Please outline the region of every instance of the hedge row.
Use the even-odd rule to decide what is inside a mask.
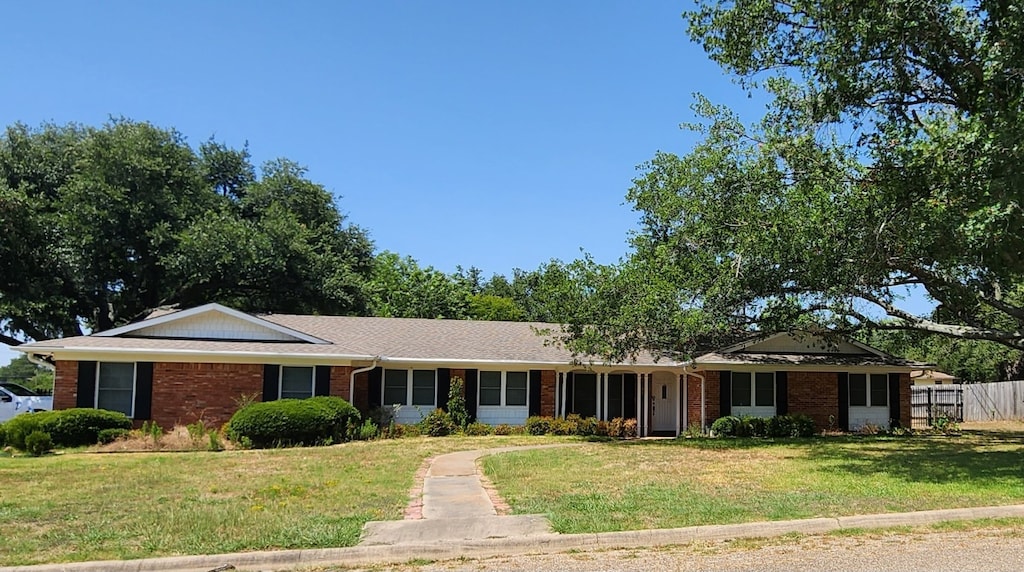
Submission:
[[[49,435],[53,446],[62,447],[74,447],[98,444],[100,432],[109,429],[131,429],[132,425],[131,420],[122,413],[96,409],[80,408],[30,413],[16,416],[0,426],[0,441],[20,450],[27,450],[26,439],[33,433],[40,432]]]
[[[711,426],[712,435],[724,437],[760,437],[787,438],[810,437],[814,435],[816,431],[813,419],[807,415],[798,414],[794,415],[783,415],[766,418],[746,416],[727,416],[717,419]]]
[[[529,417],[526,422],[526,432],[532,435],[565,435],[588,436],[600,436],[616,438],[635,438],[637,434],[637,423],[635,419],[616,418],[610,421],[597,420],[593,417],[582,417],[576,414],[571,414],[563,418],[559,418],[536,416]]]

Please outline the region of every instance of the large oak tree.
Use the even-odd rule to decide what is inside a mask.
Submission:
[[[75,125],[11,126],[0,137],[0,342],[16,345],[22,341],[80,334],[84,330],[106,329],[142,317],[156,307],[175,304],[189,306],[215,300],[249,311],[352,313],[365,311],[363,284],[372,264],[372,245],[363,229],[345,222],[330,192],[307,178],[303,169],[285,159],[268,163],[257,178],[246,149],[236,150],[211,140],[195,151],[177,131],[119,118],[97,128]]]

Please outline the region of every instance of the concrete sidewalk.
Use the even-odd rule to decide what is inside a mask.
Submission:
[[[420,491],[421,498],[411,502],[422,502],[421,519],[368,522],[364,527],[360,546],[417,544],[424,543],[531,537],[551,534],[548,520],[541,515],[500,516],[482,483],[476,462],[482,456],[512,451],[558,447],[567,445],[542,445],[522,447],[510,447],[456,452],[439,456],[431,461]]]
[[[535,536],[463,541],[449,541],[395,545],[359,546],[347,548],[252,552],[217,555],[173,557],[127,561],[110,561],[0,568],[0,572],[207,572],[222,566],[233,565],[239,570],[268,571],[317,566],[366,566],[376,564],[400,564],[414,559],[449,560],[462,557],[479,558],[523,554],[555,553],[573,550],[596,550],[681,545],[700,540],[720,540],[779,536],[793,533],[820,534],[838,530],[928,525],[937,522],[991,518],[1024,518],[1024,505],[999,506],[800,520],[763,522],[576,535],[544,534]]]

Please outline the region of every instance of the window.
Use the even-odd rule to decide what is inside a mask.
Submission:
[[[501,406],[501,398],[502,372],[494,371],[479,371],[479,405],[484,406]]]
[[[528,372],[479,371],[478,402],[480,406],[494,406],[525,407],[528,403]]]
[[[435,406],[436,371],[432,370],[406,370],[384,369],[382,405],[400,405]]]
[[[422,406],[434,406],[436,394],[435,386],[436,372],[433,370],[413,370],[412,373],[413,380],[412,385],[412,404]]]
[[[396,370],[386,369],[384,373],[383,394],[383,404],[388,406],[393,405],[407,405],[407,384],[408,374],[407,370]]]
[[[597,416],[597,378],[596,374],[590,373],[574,373],[573,378],[572,412],[585,417],[593,416]]]
[[[280,393],[279,397],[282,399],[304,399],[314,396],[314,367],[304,367],[282,366],[280,374]]]
[[[751,374],[747,372],[732,372],[731,405],[734,407],[748,407],[752,405],[751,392]]]
[[[760,372],[755,374],[755,390],[754,400],[755,406],[775,407],[775,392],[774,373],[770,372]]]
[[[849,406],[854,407],[884,407],[888,405],[888,378],[886,374],[849,374]]]
[[[622,417],[627,418],[636,417],[637,413],[636,397],[637,387],[637,374],[608,374],[607,379],[607,404],[608,418]]]
[[[134,411],[135,363],[122,363],[100,362],[97,371],[96,396],[96,408],[120,412],[132,418]]]
[[[758,372],[754,374],[747,372],[732,372],[731,405],[735,407],[775,407],[775,372]]]
[[[510,406],[527,406],[528,376],[528,372],[507,372],[506,376],[505,405]]]

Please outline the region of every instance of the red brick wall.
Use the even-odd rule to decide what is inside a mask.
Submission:
[[[555,401],[557,380],[557,376],[555,370],[541,370],[541,407],[540,412],[541,416],[555,417]]]
[[[65,409],[77,407],[77,395],[78,361],[57,361],[55,365],[56,369],[55,374],[54,389],[53,396],[55,409]]]
[[[686,418],[689,425],[700,425],[701,421],[701,380],[697,377],[690,375],[685,376],[686,382]]]
[[[720,417],[720,371],[706,371],[701,373],[706,378],[705,387],[706,421],[709,427],[714,421]],[[699,398],[699,385],[698,387],[698,400]]]
[[[201,418],[208,424],[218,426],[226,422],[237,408],[237,400],[245,396],[256,396],[257,401],[262,399],[263,364],[168,363],[155,363],[153,373],[152,420],[165,429],[175,425],[192,423]]]
[[[834,372],[821,372],[789,371],[787,375],[788,385],[788,413],[793,414],[806,414],[813,418],[817,429],[842,429],[836,426],[839,411],[838,396],[838,374]]]
[[[351,402],[349,394],[350,389],[351,375],[352,368],[348,366],[332,366],[330,377],[330,395],[342,398]]]
[[[912,404],[911,406],[912,383],[909,373],[901,373],[900,378],[900,425],[905,428],[910,428],[912,425]]]
[[[356,374],[354,388],[354,395],[351,403],[364,414],[369,411],[369,371]]]

